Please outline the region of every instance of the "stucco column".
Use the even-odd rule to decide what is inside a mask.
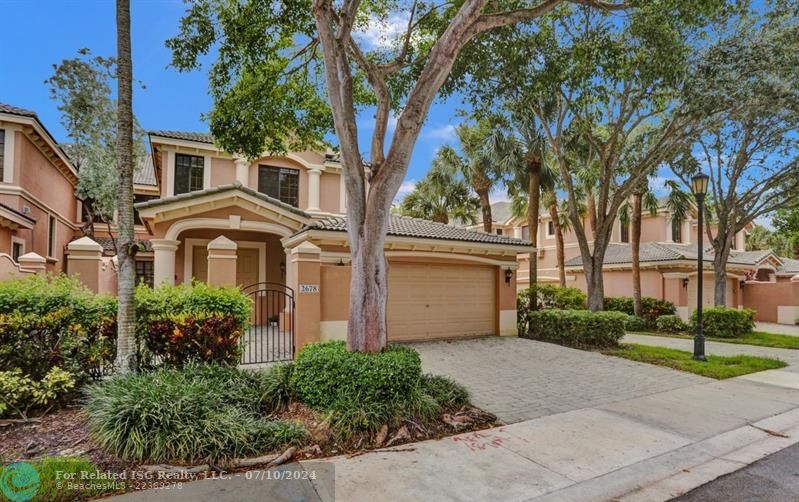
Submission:
[[[501,336],[518,336],[517,321],[517,306],[516,302],[517,294],[517,283],[516,281],[518,270],[516,263],[511,262],[509,264],[497,267],[497,306],[497,334]]]
[[[236,285],[237,259],[237,244],[231,240],[224,236],[220,235],[208,243],[207,247],[208,253],[207,284],[215,286],[232,286]]]
[[[29,252],[19,257],[18,261],[21,271],[31,272],[38,274],[44,274],[46,271],[46,259],[37,253]]]
[[[317,246],[307,241],[300,244],[291,250],[289,267],[291,271],[289,275],[290,281],[289,286],[295,291],[295,318],[296,322],[295,333],[295,351],[300,351],[304,345],[319,341],[320,333],[321,298],[320,283],[321,249]]]
[[[249,186],[249,163],[246,159],[242,158],[236,158],[234,161],[236,173],[236,180],[244,186]]]
[[[77,276],[81,282],[94,292],[99,294],[100,290],[100,279],[102,264],[102,246],[87,236],[68,243],[67,272],[70,276]]]
[[[168,239],[151,239],[151,243],[154,254],[154,285],[158,286],[162,284],[175,285],[175,254],[181,241]]]
[[[321,183],[320,179],[322,173],[321,169],[313,168],[308,170],[308,185],[309,189],[308,210],[311,211],[320,211],[320,193],[321,189],[320,185]]]

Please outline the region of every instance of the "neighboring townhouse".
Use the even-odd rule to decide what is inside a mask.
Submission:
[[[78,174],[67,156],[34,112],[5,104],[0,103],[0,275],[17,275],[20,268],[32,267],[39,272],[41,266],[49,273],[65,271],[65,246],[72,240],[80,227],[79,220],[80,205],[74,194]]]
[[[697,222],[695,212],[684,221],[674,221],[663,199],[656,214],[645,213],[642,217],[640,256],[642,295],[665,299],[674,303],[682,317],[688,318],[696,306],[697,248]],[[758,311],[758,320],[793,324],[799,316],[799,261],[777,256],[771,250],[744,252],[746,229],[736,235],[728,262],[726,300],[729,307],[752,308]],[[605,258],[604,283],[606,296],[632,296],[631,265],[632,258],[629,228],[624,226],[617,220]],[[538,283],[557,283],[559,275],[554,227],[549,214],[543,208],[539,220],[537,260]],[[513,216],[508,202],[499,202],[492,205],[494,231],[498,234],[527,239],[529,234],[526,218]],[[567,285],[586,290],[581,258],[575,233],[569,229],[564,234],[564,250]],[[706,245],[704,256],[704,272],[703,305],[710,306],[714,303],[713,249]],[[518,288],[523,289],[529,286],[529,254],[519,254]],[[479,230],[483,226],[479,224],[468,228]],[[585,228],[591,227],[586,218]]]

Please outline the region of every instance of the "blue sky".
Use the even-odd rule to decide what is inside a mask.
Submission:
[[[60,142],[66,140],[59,113],[43,82],[52,74],[52,65],[64,59],[74,57],[78,49],[87,47],[96,55],[114,55],[116,50],[114,2],[110,0],[2,0],[3,28],[0,34],[0,102],[33,110]],[[185,9],[183,0],[131,0],[134,76],[147,87],[134,89],[134,111],[144,129],[163,129],[207,131],[208,127],[200,116],[211,108],[211,100],[207,93],[207,78],[204,70],[190,73],[180,73],[168,67],[170,54],[163,42],[177,33],[179,21]],[[409,190],[412,182],[424,175],[437,148],[442,144],[454,141],[454,127],[460,120],[455,113],[459,103],[456,98],[433,106],[415,149],[403,191]],[[358,121],[364,147],[368,148],[370,116],[363,113]],[[365,34],[376,42],[374,34]]]

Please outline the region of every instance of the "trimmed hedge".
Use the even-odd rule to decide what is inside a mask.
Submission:
[[[703,332],[705,336],[723,338],[735,338],[753,332],[754,328],[754,319],[756,312],[751,309],[738,309],[726,307],[703,308]],[[691,317],[691,321],[692,325],[696,326],[696,310]]]
[[[519,292],[517,296],[517,325],[519,333],[526,333],[529,328],[529,313],[537,310],[550,309],[573,310],[586,309],[587,296],[580,289],[569,287],[560,287],[555,285],[543,284],[538,284],[525,289]],[[536,290],[537,305],[539,307],[535,310],[529,309],[531,293]]]
[[[661,332],[672,333],[678,333],[687,331],[690,327],[677,315],[665,315],[657,318],[656,323],[657,330]]]
[[[232,316],[241,328],[245,328],[249,322],[251,307],[251,299],[237,287],[214,287],[198,281],[190,285],[182,284],[173,286],[169,285],[163,285],[153,288],[141,283],[136,289],[135,296],[137,321],[141,333],[145,330],[149,322],[156,320],[162,320],[174,315],[201,315],[215,314],[225,316]]]
[[[542,310],[530,313],[529,317],[530,321],[529,333],[521,336],[528,338],[555,343],[576,348],[600,348],[615,347],[624,335],[627,316],[619,312],[592,312],[585,310]]]
[[[643,319],[638,317],[634,315],[627,315],[627,318],[625,322],[625,330],[634,332],[639,331],[647,331],[647,326]]]
[[[329,409],[343,402],[357,402],[367,406],[389,406],[406,400],[408,396],[418,391],[421,377],[421,361],[417,352],[408,346],[390,345],[385,351],[374,354],[347,351],[345,343],[341,341],[310,344],[303,349],[296,361],[291,380],[293,386],[300,400],[312,407]]]
[[[641,317],[647,329],[656,329],[656,321],[658,317],[665,315],[672,315],[676,314],[676,308],[674,304],[668,301],[650,297],[641,297],[642,307]],[[604,300],[604,310],[611,311],[622,312],[629,315],[635,315],[633,298],[629,297],[606,297]]]

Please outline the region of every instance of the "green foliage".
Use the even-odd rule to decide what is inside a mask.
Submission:
[[[677,315],[664,315],[657,318],[656,323],[657,330],[661,332],[672,333],[678,333],[687,331],[690,327]]]
[[[676,314],[676,308],[673,303],[668,301],[649,297],[642,297],[641,301],[642,305],[641,317],[645,328],[650,329],[655,329],[657,318],[664,315],[672,315]],[[633,299],[630,297],[610,297],[604,299],[604,307],[606,311],[613,311],[622,312],[630,315],[634,315]]]
[[[634,315],[627,315],[627,318],[625,322],[625,330],[629,332],[629,331],[638,332],[643,331],[647,329],[646,323],[641,318]]]
[[[454,409],[469,404],[469,395],[466,388],[447,377],[441,375],[423,374],[420,381],[422,394],[431,397],[441,409],[448,410]]]
[[[249,322],[251,303],[250,298],[237,287],[216,287],[200,282],[196,282],[190,285],[182,284],[173,286],[169,285],[161,285],[153,289],[144,284],[137,286],[135,296],[138,328],[139,332],[145,331],[149,322],[164,319],[171,315],[188,315],[215,314],[223,316],[232,316],[240,328],[245,328]]]
[[[123,458],[151,462],[212,460],[250,456],[276,450],[288,444],[300,444],[306,437],[306,431],[298,424],[274,420],[264,415],[263,388],[263,377],[256,373],[239,370],[233,367],[206,364],[186,366],[182,369],[160,369],[145,373],[114,377],[90,388],[85,406],[88,413],[90,430],[99,444]]]
[[[433,162],[432,166],[423,179],[416,183],[413,190],[403,198],[400,208],[400,214],[448,224],[452,218],[471,224],[477,223],[477,211],[480,206],[479,199],[474,196],[467,182],[457,176],[457,172],[445,165],[445,161],[442,155],[447,150],[440,150]]]
[[[75,381],[73,375],[57,367],[53,367],[39,380],[35,380],[18,369],[7,371],[0,371],[0,417],[13,414],[24,419],[29,418],[30,411],[34,409],[46,411],[59,402],[64,400],[67,394],[74,389]]]
[[[279,410],[285,408],[295,396],[291,381],[294,368],[293,363],[278,363],[272,367],[269,371],[264,373],[262,380],[261,387],[263,394],[261,399],[266,409],[273,410]]]
[[[204,313],[171,315],[163,319],[151,320],[142,336],[146,352],[145,357],[151,355],[156,356],[161,363],[173,367],[180,367],[191,362],[238,364],[240,356],[239,339],[242,335],[241,327],[235,318],[230,315],[224,316]]]
[[[776,211],[772,219],[772,224],[775,230],[775,235],[779,237],[779,241],[784,243],[779,250],[775,249],[780,255],[792,258],[799,258],[799,209],[780,208]]]
[[[31,463],[39,475],[40,483],[32,502],[67,502],[89,500],[94,499],[102,495],[118,491],[121,487],[119,482],[114,480],[94,480],[90,483],[82,476],[95,476],[99,471],[98,467],[86,459],[79,457],[62,457],[47,457]],[[68,488],[66,484],[70,481],[82,487],[78,488]],[[0,494],[0,500],[5,500]]]
[[[75,313],[65,306],[46,314],[0,314],[0,372],[18,369],[35,379],[40,379],[52,368],[58,366],[70,372],[80,384],[91,378],[96,379],[102,375],[103,370],[112,364],[115,350],[115,323],[113,318],[105,318],[97,325],[84,325],[75,322]]]
[[[301,401],[316,409],[332,412],[333,417],[332,424],[342,435],[361,430],[377,430],[383,423],[395,422],[404,416],[421,413],[424,419],[439,411],[434,399],[421,393],[421,362],[417,352],[408,346],[390,346],[382,352],[373,354],[347,351],[344,342],[330,342],[316,343],[305,347],[296,361],[291,379],[291,385]]]
[[[528,333],[521,334],[522,337],[555,343],[576,348],[599,348],[616,346],[625,333],[626,314],[616,312],[592,312],[585,310],[553,310],[532,311],[529,316],[530,323]]]
[[[517,298],[517,324],[519,333],[527,333],[530,320],[530,314],[535,311],[530,309],[530,299],[534,290],[536,292],[536,296],[538,308],[536,310],[547,309],[574,310],[585,309],[586,305],[586,295],[580,290],[576,288],[566,287],[561,287],[554,285],[541,284],[526,288],[518,293]]]
[[[707,337],[730,338],[737,338],[752,333],[754,329],[754,317],[756,312],[751,309],[739,309],[724,307],[703,308],[703,332]],[[696,326],[696,310],[691,317],[691,324]]]
[[[89,329],[94,329],[105,320],[116,313],[116,298],[109,296],[95,294],[76,279],[62,274],[57,276],[30,275],[24,278],[11,279],[0,282],[0,314],[26,314],[42,316],[60,309],[68,309],[70,318],[69,323],[83,326]]]
[[[667,348],[634,344],[630,344],[622,347],[604,352],[606,354],[635,361],[658,365],[692,373],[711,378],[720,379],[730,378],[760,371],[785,367],[786,363],[776,359],[740,355],[728,357],[711,355],[707,356],[707,361],[699,361],[693,360],[691,352]]]

